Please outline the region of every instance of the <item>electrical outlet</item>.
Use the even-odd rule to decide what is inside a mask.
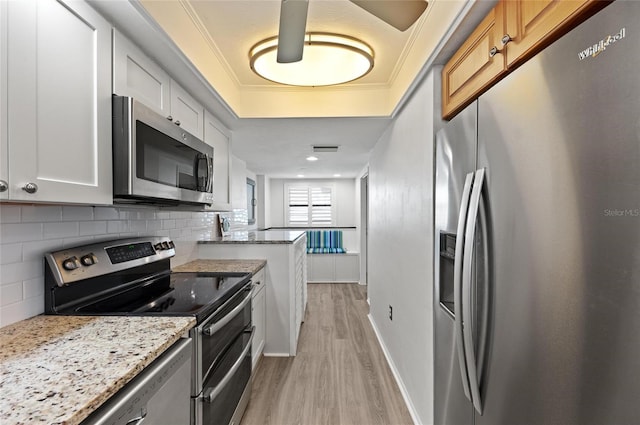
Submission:
[[[389,307],[389,320],[393,321],[393,308],[390,304]]]

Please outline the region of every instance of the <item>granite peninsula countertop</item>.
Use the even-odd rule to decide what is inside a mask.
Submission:
[[[174,272],[202,272],[225,273],[235,273],[240,272],[244,273],[248,272],[254,274],[264,267],[266,264],[266,260],[250,260],[228,259],[222,259],[218,260],[196,260],[171,269]]]
[[[233,232],[229,235],[222,237],[216,237],[209,240],[202,240],[197,243],[202,244],[280,244],[291,244],[300,237],[305,234],[305,231],[281,230],[264,230],[260,231],[241,231]]]
[[[32,424],[36,423],[73,425],[78,424],[104,402],[113,395],[195,325],[195,319],[191,317],[53,316],[42,315],[0,328],[0,423],[4,425]]]

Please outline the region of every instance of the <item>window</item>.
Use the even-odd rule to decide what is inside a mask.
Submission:
[[[287,227],[329,227],[333,225],[335,213],[335,204],[333,198],[334,192],[334,188],[329,185],[310,186],[296,185],[288,185],[286,188],[286,198],[285,202]]]
[[[256,184],[254,180],[247,178],[246,181],[247,210],[248,224],[254,224],[256,220],[255,210],[256,204],[256,199],[255,195],[256,189]]]

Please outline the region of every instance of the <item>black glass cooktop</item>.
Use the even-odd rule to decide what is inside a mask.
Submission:
[[[134,315],[193,315],[199,323],[235,294],[250,281],[251,273],[171,273],[149,279],[135,286],[122,291],[74,308],[74,314],[101,315],[115,315],[119,314]]]

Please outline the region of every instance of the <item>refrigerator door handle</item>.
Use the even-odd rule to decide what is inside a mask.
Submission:
[[[464,250],[462,270],[462,293],[463,329],[465,352],[469,381],[473,404],[478,413],[482,415],[482,402],[480,394],[476,355],[475,353],[472,328],[471,286],[475,245],[475,237],[480,201],[485,174],[485,169],[480,169],[475,172],[474,182],[469,205],[469,214],[466,221],[466,226]]]
[[[465,352],[463,332],[462,284],[464,244],[465,230],[472,184],[474,177],[474,173],[469,173],[466,176],[461,199],[459,215],[456,236],[456,244],[454,262],[454,295],[455,317],[455,336],[460,370],[464,393],[467,398],[472,402],[468,373]]]

